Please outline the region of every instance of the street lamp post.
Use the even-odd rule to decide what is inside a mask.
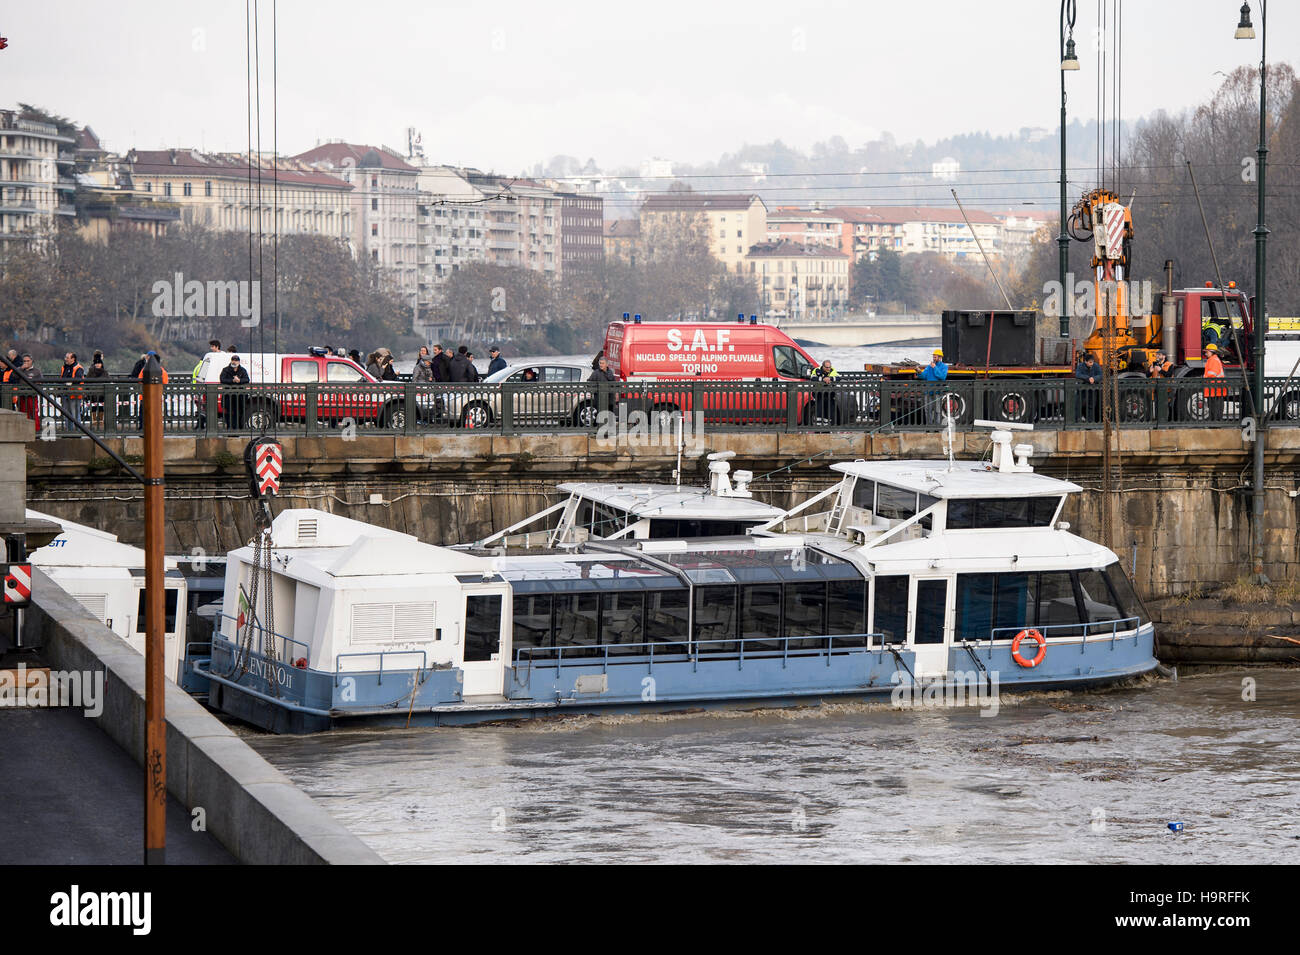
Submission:
[[[1073,39],[1073,28],[1076,16],[1076,0],[1062,0],[1060,24],[1060,73],[1061,95],[1060,136],[1060,215],[1058,241],[1059,257],[1059,281],[1061,293],[1060,331],[1061,337],[1069,337],[1069,310],[1066,306],[1067,299],[1072,301],[1072,290],[1066,290],[1069,239],[1066,230],[1067,190],[1066,120],[1066,105],[1065,72],[1080,70]]]
[[[1265,359],[1265,337],[1267,329],[1265,289],[1266,248],[1269,231],[1265,224],[1265,187],[1267,154],[1266,119],[1266,46],[1267,0],[1261,0],[1261,41],[1259,138],[1257,150],[1257,225],[1254,231],[1255,243],[1255,303],[1253,311],[1254,355],[1255,433],[1252,544],[1252,570],[1255,583],[1268,583],[1263,571],[1263,530],[1265,485],[1264,474],[1264,448],[1267,430],[1264,363]],[[1256,35],[1250,19],[1250,4],[1242,3],[1235,39],[1253,39]]]

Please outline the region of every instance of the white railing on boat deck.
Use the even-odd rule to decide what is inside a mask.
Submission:
[[[515,649],[515,670],[531,673],[532,669],[558,669],[568,666],[600,666],[604,672],[610,665],[635,665],[653,668],[655,662],[690,662],[696,670],[700,661],[735,660],[740,670],[746,661],[765,659],[786,661],[791,657],[824,656],[827,667],[835,655],[894,651],[883,644],[883,635],[876,633],[784,637],[766,636],[740,638],[728,637],[705,640],[662,641],[645,643],[549,646],[545,647],[523,647]],[[816,646],[791,646],[792,642],[802,641]]]
[[[991,646],[996,641],[1010,641],[1019,633],[1025,631],[1036,631],[1049,641],[1055,640],[1063,642],[1078,639],[1083,649],[1090,638],[1110,636],[1112,646],[1121,634],[1127,635],[1131,630],[1135,635],[1142,627],[1141,620],[1138,615],[1106,621],[1098,621],[1035,626],[1029,625],[995,628],[991,630],[987,641],[981,640],[975,642]]]

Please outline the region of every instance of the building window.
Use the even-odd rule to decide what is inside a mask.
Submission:
[[[164,184],[164,195],[168,197],[172,196],[172,187],[170,182]]]
[[[205,181],[205,196],[210,197],[213,195],[212,189],[212,181]]]
[[[378,211],[378,198],[371,198],[371,211]]]
[[[371,236],[378,236],[378,228],[377,224],[372,224],[371,229]]]

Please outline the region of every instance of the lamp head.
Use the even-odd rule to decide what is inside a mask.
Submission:
[[[1255,32],[1250,17],[1250,9],[1248,3],[1243,3],[1240,12],[1240,18],[1234,36],[1235,39],[1255,39]]]
[[[1074,40],[1071,36],[1067,42],[1064,56],[1061,62],[1061,71],[1079,71],[1080,65],[1076,53]]]

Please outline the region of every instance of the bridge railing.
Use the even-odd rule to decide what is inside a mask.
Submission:
[[[1041,429],[1087,429],[1101,426],[1105,403],[1101,387],[1071,378],[957,380],[926,382],[847,374],[834,381],[705,381],[428,384],[411,382],[254,384],[241,386],[183,382],[164,385],[164,433],[197,436],[247,435],[271,431],[292,434],[355,434],[358,429],[411,435],[478,430],[501,434],[584,432],[606,437],[639,433],[669,443],[677,432],[765,430],[787,432],[863,431],[934,431],[943,429],[950,414],[958,428],[970,428],[976,419],[1032,424]],[[1112,420],[1119,428],[1239,427],[1252,408],[1242,377],[1215,379],[1192,377],[1173,379],[1119,378]],[[0,406],[27,413],[42,438],[80,434],[59,411],[61,407],[101,437],[141,435],[141,382],[132,380],[42,382],[45,398],[21,384],[0,383]],[[1300,423],[1300,383],[1279,378],[1265,382],[1272,424]]]

